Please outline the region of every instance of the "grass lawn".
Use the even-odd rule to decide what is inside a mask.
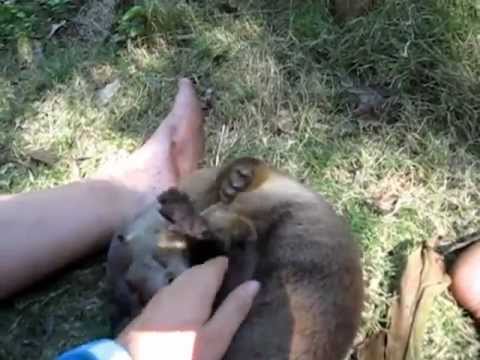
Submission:
[[[134,1],[100,1],[114,18],[112,28],[103,40],[85,30],[82,20],[108,20],[108,16],[91,17],[92,2],[60,0],[31,1],[16,5],[0,5],[0,188],[2,194],[46,188],[86,176],[107,158],[135,148],[156,127],[171,105],[179,75],[196,76],[203,90],[211,87],[215,92],[214,107],[207,121],[208,146],[207,163],[212,165],[245,153],[262,157],[287,170],[325,195],[349,220],[362,247],[368,298],[359,339],[387,326],[387,315],[406,256],[419,243],[439,234],[451,239],[480,228],[480,4],[474,0],[384,0],[367,16],[339,25],[329,13],[327,0],[231,1],[227,0],[141,1],[138,13],[130,9]],[[0,359],[51,359],[62,349],[108,333],[105,299],[104,257],[88,260],[54,279],[0,305]],[[480,354],[480,340],[471,320],[446,292],[436,300],[428,322],[421,359],[478,359]],[[360,116],[354,110],[358,98],[368,101],[380,97],[376,116]],[[106,105],[97,102],[96,91],[119,78],[120,88]],[[56,159],[45,163],[30,160],[33,150],[43,149]],[[51,26],[63,21],[67,22],[49,37]]]

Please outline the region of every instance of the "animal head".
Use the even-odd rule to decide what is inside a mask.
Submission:
[[[175,189],[171,189],[159,196],[159,203],[161,204],[160,213],[172,223],[168,228],[170,232],[184,236],[188,244],[190,253],[194,256],[194,263],[221,255],[228,255],[232,247],[239,248],[248,241],[256,241],[257,235],[253,222],[235,212],[227,205],[220,203],[211,206],[200,213],[195,209],[187,194],[181,192]]]

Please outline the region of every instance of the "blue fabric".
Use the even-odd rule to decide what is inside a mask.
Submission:
[[[126,350],[114,341],[110,339],[99,339],[101,340],[96,340],[77,347],[73,349],[69,350],[58,357],[57,360],[114,360],[132,360]]]

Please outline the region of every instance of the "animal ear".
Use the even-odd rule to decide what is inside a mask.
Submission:
[[[206,222],[195,209],[188,195],[174,188],[171,188],[161,194],[158,198],[158,200],[161,206],[159,210],[160,214],[168,220],[172,224],[167,228],[171,231],[199,239],[202,239],[206,237],[208,233],[208,227]]]
[[[194,212],[194,208],[187,194],[180,191],[174,188],[171,188],[166,191],[160,194],[157,198],[160,205],[159,213],[169,221],[173,223],[181,222],[184,218],[188,218],[193,216]]]

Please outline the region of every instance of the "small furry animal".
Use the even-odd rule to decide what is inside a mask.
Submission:
[[[225,356],[226,360],[247,359],[275,359],[284,360],[342,359],[347,354],[359,326],[363,300],[363,282],[359,248],[352,238],[348,226],[318,194],[285,174],[254,158],[240,158],[218,169],[205,169],[191,176],[179,190],[170,190],[159,197],[162,228],[153,239],[183,239],[185,246],[179,254],[188,260],[182,264],[187,267],[195,262],[224,253],[230,257],[230,265],[216,303],[220,303],[226,295],[241,282],[254,278],[263,284],[249,314],[235,336]],[[144,274],[147,293],[151,283],[155,285],[166,284],[165,275],[159,280],[149,280],[152,275]],[[163,270],[173,268],[159,245],[153,253],[162,253]]]
[[[183,237],[165,231],[169,223],[159,213],[159,204],[153,204],[147,208],[133,221],[120,230],[112,239],[107,256],[107,280],[109,284],[112,307],[111,320],[112,331],[117,334],[132,318],[136,316],[147,302],[158,290],[168,284],[190,266],[185,243]]]
[[[107,278],[111,307],[111,329],[114,334],[118,334],[129,321],[134,318],[159,289],[167,285],[189,267],[202,263],[213,257],[226,254],[227,244],[237,243],[240,238],[242,243],[247,239],[255,237],[253,226],[245,226],[242,220],[235,222],[228,232],[220,233],[214,239],[209,231],[210,238],[205,238],[206,224],[199,214],[200,209],[205,209],[209,205],[219,200],[212,189],[217,170],[209,169],[205,171],[199,170],[194,177],[182,181],[179,187],[182,191],[172,189],[160,195],[157,202],[147,207],[132,221],[116,232],[111,241],[107,256]],[[218,210],[212,217],[212,227],[216,221],[224,221],[229,215]]]

